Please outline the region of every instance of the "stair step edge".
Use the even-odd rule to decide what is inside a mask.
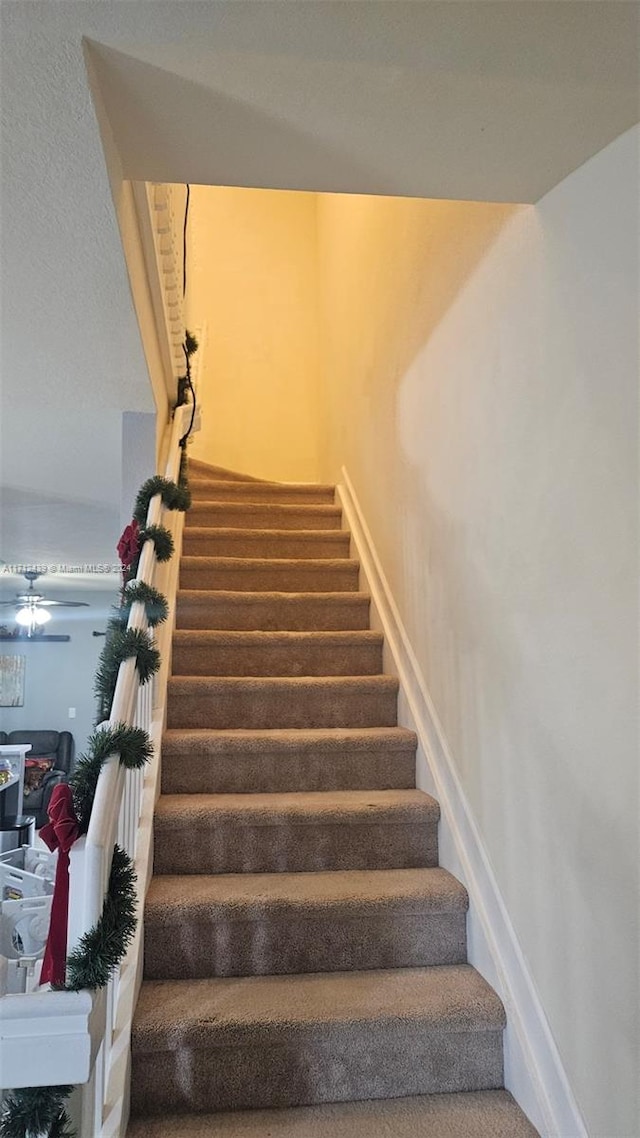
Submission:
[[[420,869],[336,871],[305,873],[193,875],[165,875],[152,878],[145,904],[145,920],[173,923],[198,917],[212,923],[220,919],[259,920],[268,915],[289,914],[293,911],[315,919],[337,915],[342,919],[396,913],[407,914],[465,913],[469,905],[467,891],[461,883],[443,868]]]
[[[271,752],[284,749],[297,752],[302,749],[339,751],[346,746],[366,750],[377,744],[390,751],[415,749],[417,742],[417,734],[402,727],[373,727],[369,728],[341,728],[241,729],[175,728],[165,730],[163,737],[163,754],[182,747],[187,747],[194,752],[219,749],[241,749],[253,744],[252,750]]]
[[[498,995],[470,964],[403,969],[189,980],[143,981],[132,1030],[132,1049],[137,1053],[177,1050],[185,1046],[224,1047],[246,1043],[260,1043],[264,1031],[294,1033],[311,1026],[319,1030],[343,1023],[400,1024],[409,1021],[422,1022],[427,1029],[438,1033],[502,1031],[507,1023],[504,1008]]]
[[[136,1118],[130,1125],[126,1138],[211,1138],[277,1138],[420,1138],[518,1138],[539,1138],[538,1133],[506,1089],[464,1092],[296,1107],[193,1115]]]
[[[173,821],[209,822],[216,817],[236,826],[323,825],[413,825],[427,821],[435,823],[440,819],[439,803],[425,792],[414,789],[376,791],[320,791],[161,795],[156,805],[155,823],[159,825]]]

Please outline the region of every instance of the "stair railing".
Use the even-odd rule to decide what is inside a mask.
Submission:
[[[159,494],[149,502],[146,525],[164,525],[173,534],[174,554],[168,563],[158,563],[153,542],[147,540],[142,549],[136,580],[157,587],[169,598],[169,618],[155,630],[149,629],[144,603],[136,602],[131,607],[127,628],[154,633],[162,664],[158,675],[141,686],[133,657],[123,662],[119,669],[108,726],[120,723],[142,727],[149,735],[155,748],[152,762],[142,770],[128,770],[121,765],[116,752],[104,763],[99,777],[87,833],[72,846],[70,867],[69,950],[99,920],[107,891],[114,844],[118,843],[132,859],[137,874],[138,929],[125,959],[103,993],[95,993],[96,1013],[91,1026],[93,1069],[89,1082],[83,1087],[80,1124],[81,1138],[100,1138],[107,1134],[117,1135],[126,1129],[129,1051],[131,1020],[142,978],[141,912],[152,866],[151,819],[159,790],[159,746],[165,718],[166,689],[170,662],[171,638],[175,616],[175,600],[184,513],[165,509]],[[179,440],[187,429],[191,413],[191,403],[177,408],[171,427],[165,477],[177,482],[181,454]]]
[[[3,1087],[17,1088],[34,1085],[75,1085],[70,1111],[80,1138],[123,1138],[128,1124],[131,1023],[142,979],[142,912],[153,863],[153,815],[160,788],[160,744],[166,716],[166,700],[184,513],[165,509],[159,495],[148,504],[147,525],[162,524],[173,536],[174,555],[168,562],[158,563],[152,541],[144,544],[136,579],[155,586],[169,599],[168,620],[152,632],[160,657],[160,670],[149,683],[140,686],[133,658],[120,665],[109,722],[140,726],[149,733],[155,753],[144,771],[124,770],[116,753],[104,764],[97,785],[88,832],[71,849],[68,942],[70,951],[100,917],[108,885],[114,844],[118,843],[132,857],[137,878],[138,928],[126,956],[107,988],[96,992],[41,991],[0,997],[0,1068]],[[144,250],[147,277],[153,298],[155,319],[165,350],[168,390],[175,390],[185,364],[182,346],[185,327],[182,287],[182,187],[134,182],[136,209],[145,235]],[[190,425],[192,404],[178,407],[162,441],[160,473],[175,482],[178,477],[181,454],[178,444]],[[131,606],[128,627],[147,631],[146,611],[142,602]],[[195,382],[202,350],[192,360],[192,378]],[[203,330],[194,330],[202,347]],[[192,430],[200,426],[197,414]]]

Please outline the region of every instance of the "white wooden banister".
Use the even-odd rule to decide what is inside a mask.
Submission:
[[[150,501],[146,525],[164,525],[172,533],[175,554],[168,563],[158,563],[152,540],[144,543],[136,579],[161,589],[169,601],[169,619],[155,630],[149,630],[144,603],[132,604],[127,627],[151,632],[160,653],[161,669],[154,679],[141,686],[133,658],[122,662],[118,672],[109,724],[123,723],[144,727],[154,743],[154,758],[145,771],[123,769],[116,753],[100,769],[88,831],[71,849],[68,945],[71,950],[101,916],[109,881],[114,843],[118,842],[134,861],[138,882],[138,908],[140,916],[152,865],[152,814],[159,787],[159,745],[165,717],[165,702],[184,514],[164,508],[160,494]],[[74,1120],[81,1138],[115,1138],[124,1133],[128,1111],[128,1046],[132,1016],[141,980],[142,938],[140,927],[123,963],[104,991],[72,993],[48,991],[0,998],[0,1066],[4,1087],[33,1085],[35,1069],[42,1085],[83,1084],[82,1093],[74,1097]],[[164,476],[177,481],[181,455],[179,442],[189,426],[192,406],[187,404],[177,409],[170,427]]]
[[[124,770],[116,753],[105,762],[99,775],[88,831],[71,849],[68,945],[70,951],[100,917],[108,887],[114,843],[121,845],[133,860],[138,884],[138,928],[124,960],[106,989],[96,992],[41,992],[0,997],[0,1071],[4,1088],[38,1085],[81,1084],[72,1099],[72,1116],[80,1138],[123,1138],[128,1121],[129,1045],[132,1018],[142,978],[142,908],[152,870],[154,806],[160,789],[160,743],[163,730],[184,514],[165,509],[159,494],[150,501],[145,524],[166,526],[174,541],[174,556],[166,563],[158,562],[152,540],[144,543],[136,579],[158,588],[169,600],[169,619],[155,629],[149,629],[144,604],[135,602],[131,608],[127,627],[149,632],[160,654],[160,671],[146,684],[140,685],[133,658],[120,664],[109,722],[144,727],[152,741],[155,754],[145,770]],[[159,338],[166,346],[174,383],[185,373],[184,341],[185,329],[182,289],[182,226],[184,214],[184,186],[136,185],[136,205],[152,237],[147,244],[149,288],[162,296],[154,311]],[[177,482],[181,457],[180,440],[189,428],[193,409],[190,403],[177,408],[163,438],[161,474]],[[198,430],[199,416],[195,418],[192,430]]]

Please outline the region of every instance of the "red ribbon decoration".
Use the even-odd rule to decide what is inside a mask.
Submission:
[[[58,850],[58,856],[49,930],[41,974],[40,983],[64,984],[65,978],[69,893],[69,850],[80,835],[80,825],[74,809],[71,788],[66,784],[59,784],[53,790],[48,808],[49,822],[38,833],[51,851]]]
[[[134,518],[131,523],[126,526],[120,538],[116,548],[120,559],[123,570],[128,569],[138,553],[140,547],[139,526],[137,521]]]

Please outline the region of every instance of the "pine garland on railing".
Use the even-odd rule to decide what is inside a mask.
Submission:
[[[168,602],[164,595],[152,586],[143,581],[133,581],[128,583],[123,590],[121,607],[117,611],[122,625],[126,627],[131,609],[133,604],[139,602],[144,604],[147,621],[150,627],[155,627],[167,620],[168,614]]]
[[[120,723],[93,732],[88,741],[87,753],[79,756],[69,781],[72,792],[75,812],[79,822],[81,833],[87,833],[97,783],[102,767],[107,759],[114,754],[119,754],[120,764],[128,769],[139,769],[151,759],[153,752],[153,746],[147,732],[140,728]]]
[[[124,660],[134,657],[141,685],[147,682],[160,666],[160,658],[146,631],[126,628],[133,603],[142,602],[150,628],[167,619],[168,605],[164,595],[145,582],[134,581],[144,541],[153,540],[157,561],[168,561],[174,553],[173,539],[165,526],[151,525],[144,528],[150,499],[158,493],[167,509],[188,510],[191,500],[187,477],[186,436],[182,439],[178,483],[158,476],[145,481],[137,495],[132,522],[118,543],[125,576],[120,605],[108,623],[107,636],[98,667],[95,684],[99,705],[99,721],[109,719],[119,667]],[[100,919],[81,939],[67,959],[65,991],[104,988],[125,954],[136,930],[135,872],[127,852],[115,845],[108,887]],[[69,782],[81,833],[87,832],[100,771],[108,757],[117,753],[121,764],[129,769],[140,769],[151,757],[154,749],[146,731],[120,723],[96,731],[89,737],[87,753],[80,756]],[[69,1086],[20,1088],[8,1092],[0,1108],[0,1138],[76,1138],[64,1105],[73,1088]],[[184,347],[187,363],[199,344],[187,330]]]
[[[73,1132],[69,1128],[70,1123],[64,1104],[73,1088],[68,1086],[21,1088],[20,1090],[10,1091],[2,1104],[2,1113],[0,1117],[0,1135],[4,1138],[33,1138],[45,1134],[50,1138],[73,1138]]]
[[[154,546],[156,557],[159,562],[165,562],[170,560],[174,551],[174,545],[172,535],[166,527],[153,524],[140,529],[140,544],[141,548],[147,540],[151,540]]]
[[[109,883],[101,916],[97,922],[79,941],[77,947],[68,955],[65,991],[95,990],[105,987],[124,956],[136,930],[136,877],[131,860],[124,850],[116,844],[114,848]]]
[[[98,723],[109,718],[114,697],[120,664],[131,658],[135,658],[135,666],[141,684],[145,684],[160,669],[160,656],[158,651],[153,645],[148,633],[140,629],[123,629],[117,619],[109,622],[105,643],[101,653],[95,680],[95,691],[98,702]]]
[[[160,494],[164,506],[169,509],[184,511],[188,509],[191,503],[190,493],[187,486],[170,480],[160,475],[156,475],[146,481],[142,486],[136,498],[133,514],[133,518],[137,521],[140,527],[145,526],[149,504],[153,497]]]

